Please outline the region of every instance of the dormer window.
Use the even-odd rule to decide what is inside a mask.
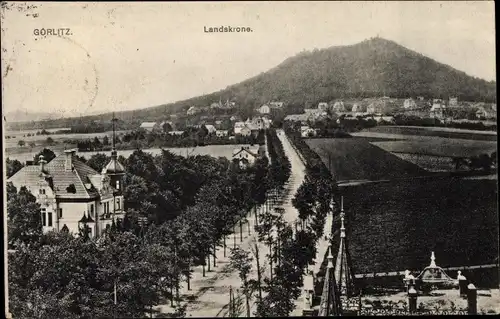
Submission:
[[[40,188],[39,190],[39,194],[45,195],[46,194],[46,190],[44,188]]]

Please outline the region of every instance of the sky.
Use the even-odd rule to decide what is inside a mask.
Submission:
[[[266,71],[301,51],[340,45],[351,45],[376,36],[388,39],[476,77],[496,81],[494,10],[494,2],[391,2],[274,2],[266,3],[244,2],[240,3],[206,2],[164,3],[145,2],[71,3],[28,3],[35,8],[28,8],[24,3],[9,3],[10,9],[2,9],[2,106],[6,112],[20,111],[57,113],[61,116],[76,116],[111,111],[138,109],[177,101],[216,91]],[[205,33],[204,28],[221,26],[251,27],[252,33]],[[70,35],[35,35],[35,30],[69,28]]]

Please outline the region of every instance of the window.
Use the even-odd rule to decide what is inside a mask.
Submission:
[[[42,224],[42,226],[46,226],[46,208],[41,208]]]
[[[120,188],[120,182],[118,179],[116,182],[116,189],[119,190]]]
[[[63,213],[62,208],[59,208],[58,211],[58,218],[62,218],[63,217]]]
[[[46,193],[44,188],[40,188],[39,191],[39,193],[45,195]]]
[[[120,210],[120,198],[117,198],[116,205],[117,205],[117,209]]]
[[[52,212],[48,212],[47,214],[48,220],[48,225],[46,226],[51,227],[52,227]]]
[[[94,204],[90,204],[90,215],[93,219],[94,215]]]

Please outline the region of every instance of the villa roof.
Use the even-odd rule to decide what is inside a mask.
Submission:
[[[99,196],[97,189],[85,185],[92,185],[90,177],[93,175],[100,175],[95,170],[73,157],[71,170],[65,170],[65,164],[66,158],[64,152],[50,161],[44,168],[44,173],[42,177],[39,165],[29,165],[24,167],[9,179],[14,185],[25,186],[29,189],[33,187],[37,187],[39,181],[43,177],[47,180],[50,180],[51,186],[58,198],[72,199],[79,198],[94,198]],[[75,186],[75,192],[71,193],[67,191],[68,186],[72,184]]]

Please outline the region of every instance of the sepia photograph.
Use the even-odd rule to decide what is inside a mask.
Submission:
[[[54,2],[0,1],[2,110],[4,318],[163,318],[478,315],[500,315],[499,221],[498,202],[495,13],[494,1],[360,1]]]

